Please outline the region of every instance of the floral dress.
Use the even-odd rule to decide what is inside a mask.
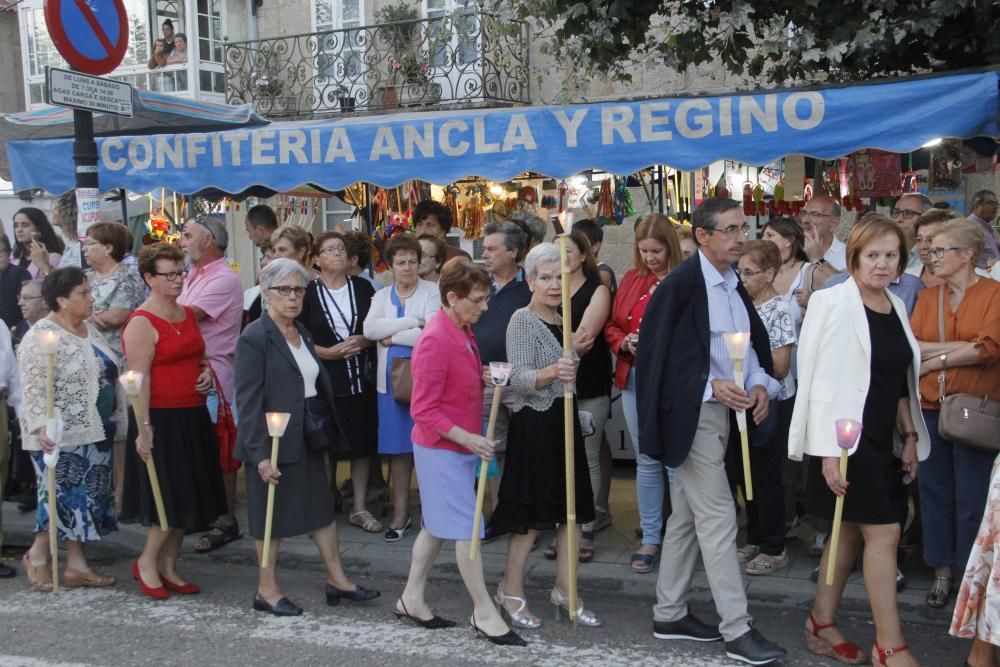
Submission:
[[[95,344],[92,349],[100,365],[99,386],[96,405],[106,437],[102,442],[61,449],[55,472],[57,520],[57,534],[60,539],[82,542],[96,541],[117,529],[112,478],[112,451],[116,425],[114,419],[116,401],[117,365]],[[43,452],[34,450],[31,455],[36,473],[38,500],[35,532],[48,531],[48,510],[49,486]]]
[[[146,288],[136,269],[121,265],[118,269],[103,277],[98,277],[94,269],[87,269],[86,274],[94,300],[93,313],[99,313],[110,308],[125,308],[131,312],[138,308],[146,298]],[[115,354],[120,356],[115,361],[122,362],[121,326],[113,329],[101,330],[101,335]]]
[[[986,508],[978,534],[972,548],[966,570],[959,591],[949,634],[962,638],[977,638],[995,645],[1000,645],[1000,456],[994,462]]]

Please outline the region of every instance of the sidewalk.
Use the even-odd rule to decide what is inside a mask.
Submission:
[[[633,596],[642,608],[653,605],[656,573],[636,574],[629,568],[630,556],[639,545],[633,534],[638,522],[635,507],[634,484],[628,468],[616,468],[610,505],[614,525],[596,535],[595,556],[592,562],[578,565],[580,596],[594,598],[603,594]],[[744,576],[751,609],[761,606],[809,610],[816,586],[809,577],[819,561],[806,555],[813,536],[809,528],[802,525],[800,538],[788,541],[789,565],[770,576]],[[338,529],[345,570],[356,575],[402,582],[407,576],[415,529],[397,543],[386,543],[381,534],[371,534],[349,524],[346,515],[338,515]],[[926,606],[923,599],[933,583],[932,571],[922,563],[918,553],[911,554],[902,567],[909,584],[898,597],[903,621],[947,627],[951,617],[951,606],[935,611]],[[146,530],[138,525],[121,525],[118,532],[99,544],[87,548],[94,559],[117,560],[132,559],[141,552]],[[195,563],[202,559],[248,566],[256,561],[254,543],[248,536],[207,555],[193,553],[198,535],[187,536],[182,558]],[[5,557],[20,556],[21,549],[30,542],[35,515],[18,512],[15,502],[3,503],[3,524],[6,534]],[[307,537],[300,537],[281,541],[281,567],[318,571],[322,569],[315,548]],[[542,589],[553,586],[555,563],[542,558],[542,548],[551,542],[551,535],[542,534],[529,558],[527,573],[529,587]],[[859,569],[848,580],[842,610],[866,616],[870,613],[862,575]],[[503,570],[507,541],[504,537],[482,546],[487,581],[495,583]],[[460,578],[449,543],[438,560],[433,577],[457,582]],[[699,568],[694,584],[693,597],[710,603],[711,597],[705,572]],[[418,496],[413,492],[414,525],[418,525]],[[245,505],[238,511],[241,527],[245,525]]]

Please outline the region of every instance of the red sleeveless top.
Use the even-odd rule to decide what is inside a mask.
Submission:
[[[150,408],[185,408],[205,405],[205,397],[194,389],[202,370],[201,361],[204,355],[205,344],[197,325],[196,316],[191,308],[183,307],[186,315],[184,320],[176,323],[168,321],[148,311],[136,309],[126,323],[135,317],[145,317],[159,334],[150,374]]]

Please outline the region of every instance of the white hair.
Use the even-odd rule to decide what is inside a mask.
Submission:
[[[553,243],[540,243],[529,252],[525,260],[524,267],[527,278],[536,278],[539,265],[553,262],[560,263],[560,250],[559,246]]]
[[[299,262],[288,258],[279,258],[273,260],[261,271],[260,278],[260,286],[262,295],[266,296],[272,286],[290,275],[298,275],[303,286],[308,284],[310,277],[308,273]]]

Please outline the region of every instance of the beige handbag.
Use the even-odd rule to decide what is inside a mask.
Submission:
[[[411,359],[398,357],[392,360],[390,376],[392,392],[395,400],[400,403],[408,406],[411,402],[412,386]]]
[[[940,408],[938,426],[939,435],[944,439],[991,451],[1000,451],[1000,402],[991,401],[985,396],[980,397],[968,394],[945,395],[945,368],[938,374]],[[940,342],[945,342],[944,327],[944,298],[945,286],[940,286],[938,296],[938,325]]]

